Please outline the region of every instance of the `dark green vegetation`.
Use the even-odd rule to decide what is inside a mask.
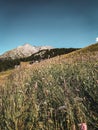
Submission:
[[[0,60],[0,72],[10,69],[14,68],[16,66],[14,65],[19,65],[20,64],[20,60],[18,59],[14,59],[16,60],[9,59],[11,60]]]
[[[31,56],[27,58],[27,61],[32,61],[32,60],[36,61],[37,59],[39,61],[45,59],[51,58],[56,56],[60,56],[61,55],[70,53],[70,52],[78,50],[79,49],[73,48],[56,48],[54,49],[46,50],[42,50],[37,53],[36,53]]]
[[[60,48],[62,49],[57,48],[57,49],[43,50],[40,51],[30,56],[30,57],[18,59],[12,60],[14,59],[0,59],[0,72],[3,71],[8,70],[6,69],[11,69],[15,67],[15,65],[19,65],[21,63],[19,62],[23,62],[32,61],[30,62],[40,61],[45,59],[54,57],[58,55],[67,54],[78,49],[73,48],[68,48],[70,49],[64,48]]]
[[[79,130],[79,124],[83,123],[87,123],[88,130],[98,130],[98,52],[94,46],[98,46],[97,44],[93,46],[73,52],[64,56],[63,54],[57,61],[57,57],[54,58],[55,64],[51,64],[51,59],[46,62],[39,62],[38,64],[34,64],[29,68],[19,68],[14,71],[8,78],[5,84],[0,84],[0,130]],[[92,50],[91,52],[88,48]]]

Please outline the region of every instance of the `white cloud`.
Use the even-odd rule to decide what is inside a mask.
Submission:
[[[96,39],[96,42],[98,42],[98,36]]]

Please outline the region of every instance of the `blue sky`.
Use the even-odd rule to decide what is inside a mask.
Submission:
[[[84,47],[96,42],[96,37],[98,37],[98,0],[0,0],[0,54],[1,54],[6,51],[14,48],[18,46],[22,45],[26,43],[30,43],[32,45],[38,46],[45,45],[49,45],[55,47]]]

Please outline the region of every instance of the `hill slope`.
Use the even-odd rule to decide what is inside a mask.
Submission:
[[[53,130],[78,130],[82,126],[83,128],[83,123],[87,126],[89,130],[98,130],[98,59],[97,51],[98,52],[97,48],[98,44],[93,45],[95,46],[90,46],[80,50],[64,55],[59,56],[45,60],[41,62],[32,64],[32,65],[21,66],[13,71],[9,76],[5,84],[0,84],[0,96],[1,94],[0,101],[0,129],[13,129],[22,130],[27,129],[27,130],[31,129],[36,130],[44,129]],[[93,51],[89,51],[94,47]],[[90,59],[93,58],[95,59]]]
[[[6,54],[6,59],[4,55],[3,54],[3,58],[0,59],[0,71],[2,71],[16,67],[14,66],[16,65],[20,65],[20,62],[29,62],[33,63],[37,61],[41,61],[46,59],[54,57],[58,55],[61,55],[69,53],[73,51],[74,51],[78,50],[74,48],[59,48],[49,49],[49,46],[48,48],[47,46],[48,49],[45,49],[45,47],[42,47],[40,48],[45,50],[40,50],[37,52],[27,57],[23,57],[19,58],[20,57],[16,58],[18,57],[13,57],[16,59],[10,59],[8,55],[8,58]],[[17,55],[12,55],[12,52],[11,54],[12,56],[16,56]],[[25,50],[26,48],[28,46],[25,46]],[[17,54],[13,52],[15,51],[11,51],[15,54]]]

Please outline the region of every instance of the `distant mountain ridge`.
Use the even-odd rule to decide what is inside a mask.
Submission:
[[[43,46],[37,47],[33,46],[33,48],[31,45],[27,44],[23,45],[25,46],[20,46],[17,48],[7,52],[0,56],[0,72],[3,71],[7,70],[8,69],[14,68],[16,64],[17,65],[20,65],[22,61],[23,62],[30,62],[28,63],[33,64],[35,62],[40,62],[40,61],[52,58],[56,56],[60,56],[61,55],[70,53],[70,52],[78,50],[80,48],[53,48],[49,46]]]
[[[0,55],[0,59],[16,59],[25,58],[32,55],[33,54],[38,52],[42,50],[48,49],[52,49],[54,47],[48,46],[33,46],[27,43],[28,44],[25,44],[16,48],[6,52],[4,54]]]

